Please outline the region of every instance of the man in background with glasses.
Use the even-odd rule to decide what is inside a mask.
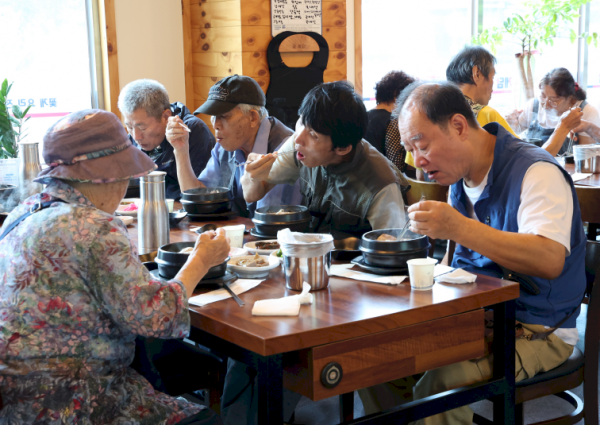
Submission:
[[[173,146],[168,142],[166,134],[167,126],[171,117],[178,117],[179,121],[183,126],[181,138],[185,139],[188,149],[191,166],[197,176],[203,171],[211,156],[211,151],[215,144],[215,139],[205,123],[193,115],[183,103],[178,102],[170,103],[168,94],[164,86],[157,81],[146,79],[140,79],[127,84],[121,91],[118,101],[118,107],[122,114],[131,140],[157,164],[157,171],[166,171],[165,184],[165,192],[166,198],[178,200],[181,196],[180,183],[178,179],[176,158]]]

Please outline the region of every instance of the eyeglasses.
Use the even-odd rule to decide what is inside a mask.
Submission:
[[[541,92],[540,97],[540,101],[542,104],[546,104],[554,109],[566,99],[564,97],[554,98],[547,98],[545,94]]]

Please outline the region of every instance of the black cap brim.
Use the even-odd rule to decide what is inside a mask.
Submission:
[[[239,104],[217,100],[207,100],[204,104],[199,107],[195,112],[194,110],[194,115],[201,114],[205,114],[213,116],[216,116],[224,114],[230,111],[235,108]]]

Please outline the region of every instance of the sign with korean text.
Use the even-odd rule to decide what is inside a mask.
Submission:
[[[322,0],[271,0],[271,13],[272,35],[274,37],[278,34],[285,31],[300,32],[312,31],[322,35]]]

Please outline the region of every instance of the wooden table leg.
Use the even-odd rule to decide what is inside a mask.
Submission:
[[[282,354],[265,357],[257,356],[258,410],[258,423],[268,425],[281,425],[283,422],[283,377]]]
[[[493,351],[494,355],[493,364],[493,379],[504,379],[504,393],[492,398],[493,404],[493,415],[494,423],[509,424],[515,424],[515,305],[514,301],[493,305],[494,315],[494,332]]]
[[[354,392],[349,392],[351,393],[347,393],[339,395],[340,409],[340,421],[341,423],[352,420],[355,417],[353,416],[354,410]]]

